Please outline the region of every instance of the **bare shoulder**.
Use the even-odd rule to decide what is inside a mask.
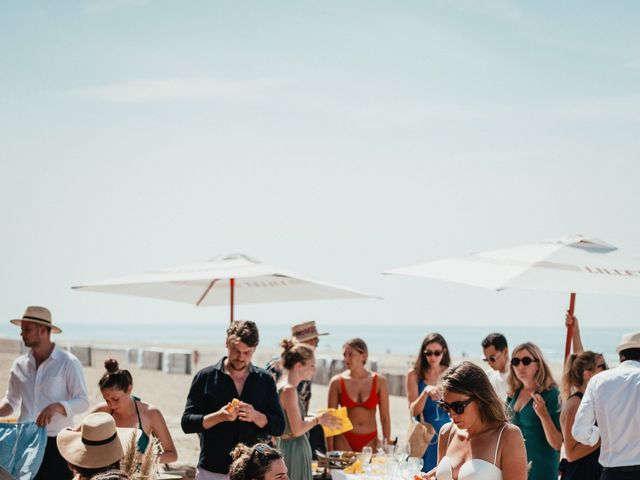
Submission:
[[[512,442],[522,442],[523,438],[522,433],[520,428],[514,424],[508,423],[504,428],[502,434],[503,442],[507,443]]]
[[[378,383],[381,384],[386,385],[387,381],[386,376],[378,372],[374,372],[373,375],[375,375],[377,378]]]
[[[407,378],[413,381],[417,381],[417,374],[414,368],[412,368],[408,371],[407,376]]]
[[[102,402],[98,404],[91,410],[91,413],[103,412],[107,413],[111,413],[111,409],[108,406],[106,402]]]

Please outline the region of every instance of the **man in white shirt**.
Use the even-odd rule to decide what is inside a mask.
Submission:
[[[621,364],[617,367],[598,374],[591,378],[576,414],[572,432],[573,436],[577,441],[586,445],[593,446],[600,440],[601,444],[599,462],[603,467],[601,480],[637,480],[640,475],[640,378],[640,331],[624,335],[617,349]]]
[[[491,333],[481,343],[484,355],[483,361],[487,362],[491,368],[487,373],[490,381],[499,398],[506,401],[508,395],[506,378],[509,371],[509,352],[506,338],[501,333]]]
[[[47,429],[47,445],[42,464],[35,480],[46,479],[71,479],[73,476],[59,452],[56,443],[56,436],[62,429],[73,426],[73,416],[86,410],[89,405],[86,386],[81,364],[75,356],[57,347],[50,339],[51,333],[61,333],[60,329],[52,323],[50,311],[44,307],[30,306],[26,310],[22,318],[9,321],[21,327],[21,336],[24,343],[31,350],[16,359],[12,365],[7,393],[0,403],[0,417],[7,416],[19,411],[18,422],[34,422],[38,425]]]

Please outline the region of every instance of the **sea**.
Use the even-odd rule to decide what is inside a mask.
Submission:
[[[345,340],[358,336],[365,340],[371,353],[376,355],[389,354],[417,355],[422,340],[429,332],[440,332],[447,341],[451,353],[455,358],[465,357],[478,358],[482,357],[481,341],[488,333],[499,332],[505,335],[511,348],[520,343],[531,341],[541,348],[547,361],[562,362],[565,347],[566,329],[563,325],[553,326],[508,326],[498,327],[424,324],[420,325],[364,325],[360,324],[338,325],[328,324],[319,330],[330,334],[320,338],[319,353],[335,354],[340,352]],[[82,324],[66,324],[61,338],[66,343],[114,343],[123,344],[200,346],[207,345],[224,345],[226,325],[198,322],[154,325],[146,324],[116,324],[108,325]],[[628,327],[588,328],[581,328],[582,341],[585,349],[604,353],[607,360],[614,364],[618,362],[615,347],[619,344],[623,334],[632,330]],[[260,331],[260,345],[277,349],[280,340],[290,334],[290,326],[286,324],[258,324]],[[0,325],[0,338],[19,338],[19,330],[8,322]]]

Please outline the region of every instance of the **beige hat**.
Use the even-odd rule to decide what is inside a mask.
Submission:
[[[79,432],[67,429],[60,432],[57,437],[57,445],[61,455],[66,461],[75,466],[89,469],[106,467],[122,459],[124,455],[122,444],[128,444],[131,436],[137,430],[130,428],[116,428],[115,421],[111,415],[103,412],[88,414],[83,420]]]
[[[293,338],[294,336],[298,341],[302,342],[325,335],[328,335],[328,333],[318,333],[316,326],[315,321],[309,321],[303,323],[294,325],[291,329]]]
[[[52,324],[51,312],[46,308],[38,306],[29,306],[21,319],[10,320],[10,323],[20,326],[24,320],[26,321],[46,326],[51,328],[51,332],[57,334],[62,333],[62,330]]]
[[[633,348],[640,349],[640,332],[635,332],[633,333],[625,333],[622,337],[621,343],[617,346],[616,350],[617,354],[624,350]]]

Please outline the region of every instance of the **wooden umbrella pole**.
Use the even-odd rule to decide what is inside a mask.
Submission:
[[[567,334],[566,339],[564,360],[566,361],[571,352],[572,339],[573,335],[573,324],[567,326]],[[570,300],[570,304],[568,312],[572,317],[574,314],[575,302],[576,294],[571,292]]]
[[[234,299],[235,279],[231,277],[230,282],[230,322],[231,324],[234,320]]]

